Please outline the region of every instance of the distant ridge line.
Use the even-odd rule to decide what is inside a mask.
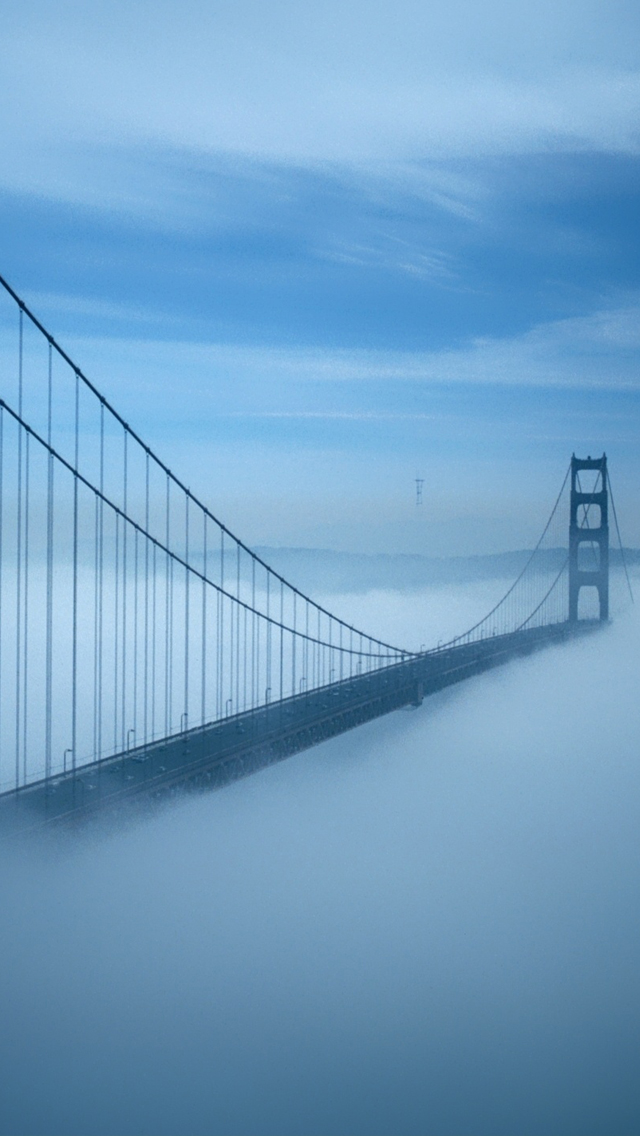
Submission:
[[[523,549],[497,553],[435,557],[417,553],[353,553],[339,550],[264,545],[255,547],[256,552],[282,571],[298,577],[301,586],[323,590],[339,589],[356,592],[368,589],[415,590],[424,587],[487,581],[517,574],[531,554],[531,550]],[[540,564],[550,571],[557,570],[566,557],[566,550],[559,547],[539,551]],[[624,548],[624,555],[629,566],[640,565],[640,549]],[[610,564],[613,569],[623,568],[623,560],[619,549],[610,548]]]

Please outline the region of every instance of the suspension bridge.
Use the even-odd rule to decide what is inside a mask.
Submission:
[[[237,537],[177,477],[99,391],[2,277],[0,326],[0,832],[10,832],[93,812],[137,796],[162,796],[183,787],[218,787],[395,709],[420,704],[425,696],[531,651],[593,630],[609,619],[609,503],[622,549],[605,457],[572,459],[541,536],[513,584],[486,616],[467,631],[432,649],[407,649],[387,642],[336,616],[279,574]],[[595,594],[595,610],[582,607],[585,590]]]

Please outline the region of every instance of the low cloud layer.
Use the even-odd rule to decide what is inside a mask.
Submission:
[[[186,801],[129,827],[51,840],[5,854],[2,882],[3,929],[1,978],[2,1133],[77,1134],[337,1134],[522,1134],[635,1132],[639,1121],[636,1079],[639,1040],[637,850],[638,621],[624,619],[584,643],[547,651],[426,703],[419,712],[395,714],[216,795]]]

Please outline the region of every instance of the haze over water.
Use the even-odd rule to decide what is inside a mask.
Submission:
[[[426,701],[420,711],[395,713],[218,793],[186,799],[122,827],[111,822],[91,832],[54,837],[4,852],[1,888],[2,919],[0,1131],[4,1134],[256,1134],[545,1134],[636,1133],[640,1128],[637,1076],[640,1013],[638,875],[638,617],[627,614],[587,641],[550,649]],[[400,625],[417,597],[376,594],[375,605],[387,604]],[[439,593],[421,597],[435,612]],[[471,606],[472,589],[459,596]]]

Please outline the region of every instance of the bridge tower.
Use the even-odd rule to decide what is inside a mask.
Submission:
[[[580,589],[584,586],[596,586],[599,598],[599,617],[602,622],[609,619],[609,547],[607,459],[605,454],[599,459],[579,459],[572,455],[571,466],[570,523],[569,542],[569,622],[578,621],[578,602]],[[583,470],[596,472],[598,476],[591,492],[583,492],[578,474]],[[586,568],[581,565],[580,548],[582,544],[590,544],[594,554],[594,564],[592,568]]]

